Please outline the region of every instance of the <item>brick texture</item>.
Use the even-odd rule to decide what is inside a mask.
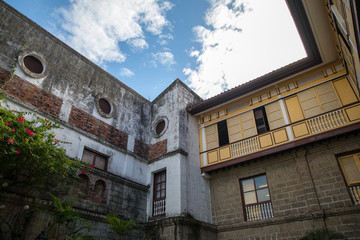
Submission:
[[[167,140],[160,141],[150,146],[137,139],[135,140],[134,153],[148,160],[152,160],[166,154],[167,152]]]
[[[73,125],[85,131],[95,135],[115,145],[126,149],[127,147],[128,135],[125,133],[106,123],[92,116],[84,111],[73,106],[70,115],[68,123]]]
[[[161,156],[167,153],[167,141],[165,138],[165,140],[158,142],[150,146],[149,147],[148,160],[151,160]]]
[[[14,78],[5,86],[4,91],[6,94],[10,95],[27,104],[31,105],[44,112],[58,119],[63,100],[59,98],[52,94],[14,75]],[[9,72],[1,68],[0,69],[0,75],[1,83],[9,74]]]
[[[326,226],[331,230],[339,232],[349,239],[358,239],[360,222],[360,208],[353,204],[346,186],[336,155],[360,149],[360,142],[359,133],[352,133],[345,137],[329,139],[306,147],[296,149],[242,164],[241,166],[225,171],[216,172],[211,174],[211,196],[213,223],[219,227],[218,239],[298,239],[304,236],[306,232]],[[274,216],[273,218],[254,221],[245,221],[242,195],[240,189],[239,179],[254,176],[265,173],[267,177]]]

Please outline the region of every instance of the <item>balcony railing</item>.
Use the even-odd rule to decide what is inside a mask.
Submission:
[[[163,200],[154,201],[153,204],[153,217],[160,216],[161,216],[165,215],[165,211],[166,199],[161,199]]]
[[[360,185],[356,185],[358,186],[353,186],[349,187],[349,190],[355,205],[359,205],[360,203]]]
[[[244,156],[267,149],[279,146],[294,141],[328,131],[355,123],[360,121],[360,104],[357,103],[350,106],[347,106],[343,108],[310,118],[270,131],[266,133],[238,141],[231,144],[207,151],[201,153],[201,167],[205,167],[211,165],[216,164],[236,158]]]
[[[245,205],[246,216],[246,220],[249,221],[253,221],[265,219],[274,217],[273,216],[273,213],[271,201],[267,203],[263,203],[254,205],[246,206]]]

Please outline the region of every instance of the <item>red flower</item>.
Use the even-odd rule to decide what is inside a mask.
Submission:
[[[13,144],[14,143],[14,139],[12,138],[11,138],[7,140],[7,142]]]
[[[49,122],[49,120],[47,118],[43,119],[47,122]]]
[[[94,167],[94,165],[90,165],[90,169],[93,169]]]
[[[18,150],[16,150],[16,154],[20,154],[20,151]]]
[[[29,135],[29,136],[33,136],[34,134],[34,132],[33,132],[27,128],[25,127],[26,130]]]
[[[9,126],[11,124],[8,122],[7,121],[6,126]]]
[[[55,143],[56,145],[59,141],[59,140],[55,138],[54,141],[55,139]]]
[[[19,123],[24,122],[26,120],[22,117],[19,117],[18,120]]]
[[[14,127],[13,129],[9,131],[13,132],[15,131],[15,128]]]

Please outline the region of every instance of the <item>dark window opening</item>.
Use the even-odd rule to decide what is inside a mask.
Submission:
[[[24,62],[25,67],[31,72],[37,74],[41,74],[43,71],[43,65],[40,60],[33,56],[25,56],[23,60]]]
[[[111,112],[111,105],[106,99],[102,98],[100,98],[99,101],[99,106],[102,112],[106,114],[110,114]]]
[[[160,135],[164,129],[165,127],[165,122],[164,120],[160,120],[157,124],[156,126],[156,130],[155,130],[157,135]]]
[[[268,121],[266,115],[265,108],[263,107],[259,107],[261,108],[254,109],[254,113],[257,130],[258,134],[261,134],[266,132],[269,131],[269,126]]]
[[[222,146],[223,146],[229,143],[229,139],[228,134],[227,124],[226,120],[224,120],[217,123],[218,131],[219,143],[219,147]]]

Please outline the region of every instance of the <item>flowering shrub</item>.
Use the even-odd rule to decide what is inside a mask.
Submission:
[[[54,123],[46,119],[41,118],[31,113],[12,111],[9,107],[5,108],[0,104],[0,173],[3,179],[12,179],[14,184],[39,189],[44,188],[47,184],[58,183],[62,180],[68,180],[75,176],[78,170],[86,171],[87,166],[85,166],[67,156],[65,150],[59,146],[59,143],[67,144],[55,138],[55,135],[52,129],[60,128],[59,123]],[[26,176],[23,180],[19,182],[19,176]]]

